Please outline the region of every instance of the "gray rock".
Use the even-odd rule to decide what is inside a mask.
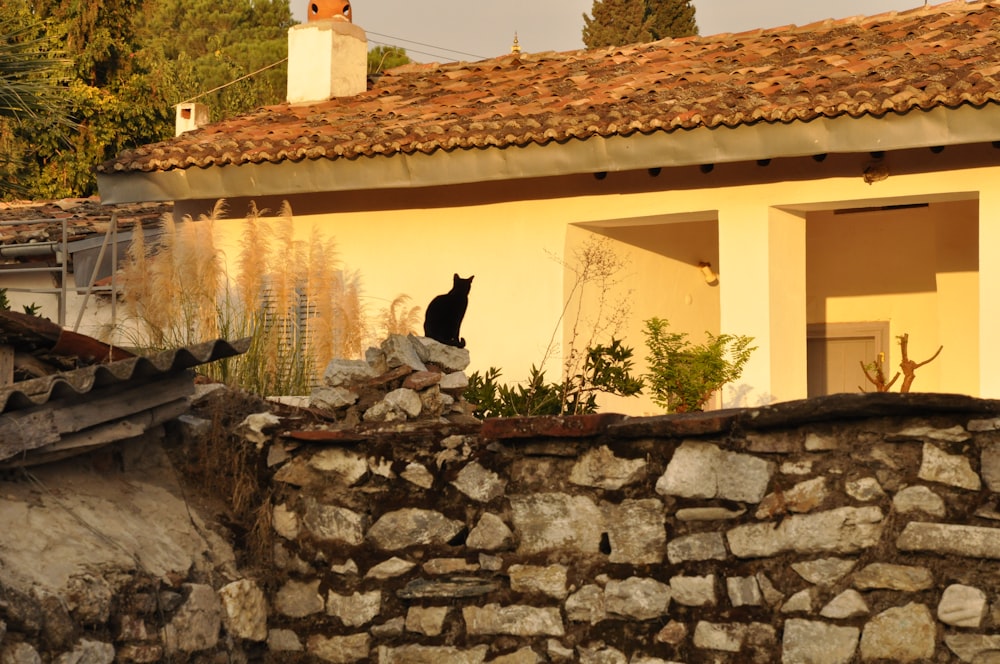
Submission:
[[[461,493],[478,502],[486,503],[503,495],[506,487],[506,482],[496,473],[485,468],[477,462],[473,461],[462,468],[455,480],[451,482]]]
[[[853,589],[847,589],[840,593],[824,606],[820,612],[820,616],[831,619],[844,619],[868,614],[870,610],[860,593]]]
[[[852,578],[853,586],[861,590],[886,589],[914,592],[925,590],[933,587],[933,577],[929,569],[922,567],[881,563],[872,563],[856,573]]]
[[[644,476],[647,463],[644,459],[622,459],[616,456],[606,445],[588,450],[574,465],[570,475],[569,481],[574,484],[611,490],[618,490],[625,486],[636,482]]]
[[[815,593],[812,588],[806,588],[791,595],[787,601],[781,606],[780,610],[782,614],[797,613],[812,613]]]
[[[405,631],[405,617],[399,616],[381,624],[372,626],[369,631],[375,638],[384,639],[390,639],[394,637],[398,637],[403,635]]]
[[[978,558],[1000,559],[1000,529],[983,527],[921,522],[910,522],[905,526],[904,530],[897,540],[897,548],[903,551],[926,551]]]
[[[944,590],[937,608],[937,616],[941,622],[958,627],[980,628],[988,607],[986,593],[978,588],[961,584],[951,584]]]
[[[712,560],[724,560],[728,557],[722,533],[716,532],[700,533],[678,537],[670,541],[667,546],[667,558],[672,565],[687,561]]]
[[[384,355],[387,368],[391,369],[402,366],[406,366],[416,371],[426,371],[427,369],[414,346],[406,335],[391,334],[380,344],[380,349]]]
[[[766,519],[778,514],[783,514],[787,512],[804,513],[811,512],[823,503],[829,494],[825,477],[817,477],[800,482],[780,493],[772,493],[765,496],[761,501],[755,514],[758,519]]]
[[[534,651],[531,647],[526,646],[514,652],[499,656],[491,660],[489,664],[543,664],[546,660],[540,655]]]
[[[546,643],[546,651],[548,655],[553,661],[572,660],[576,654],[572,648],[565,647],[562,643],[555,639],[548,639]]]
[[[272,513],[272,526],[277,534],[286,539],[293,540],[298,537],[300,530],[300,523],[298,514],[288,508],[286,504],[282,503],[274,506]]]
[[[70,652],[61,655],[53,660],[53,664],[112,664],[115,660],[115,647],[111,644],[88,639],[81,639]]]
[[[461,521],[449,519],[439,512],[415,508],[406,508],[383,514],[368,530],[367,538],[380,549],[394,551],[417,545],[442,545],[454,538],[462,529],[464,525]]]
[[[337,542],[353,546],[360,545],[364,540],[363,526],[365,521],[362,515],[347,508],[321,503],[309,496],[305,501],[305,512],[303,518],[303,525],[310,534],[318,540],[328,542]]]
[[[338,618],[346,627],[359,627],[372,621],[378,616],[381,610],[381,591],[373,590],[365,593],[356,592],[351,595],[341,595],[330,591],[327,596],[326,607],[326,614]]]
[[[447,646],[406,645],[398,647],[379,646],[378,651],[378,664],[482,664],[489,649],[487,645],[481,645],[468,649],[460,649],[455,647]]]
[[[607,614],[603,589],[596,585],[589,584],[582,587],[567,598],[565,605],[566,616],[568,620],[578,622],[587,622],[595,624],[607,618]]]
[[[433,558],[422,564],[422,569],[429,574],[437,576],[468,573],[473,574],[479,570],[479,566],[478,562],[470,562],[462,558]]]
[[[220,602],[212,586],[200,584],[185,584],[184,588],[190,594],[163,630],[164,645],[168,653],[184,652],[189,653],[212,649],[218,642],[222,619]]]
[[[565,550],[586,553],[598,553],[604,528],[601,512],[590,498],[557,493],[539,493],[537,494],[508,496],[511,505],[514,530],[520,540],[518,552],[524,554],[558,550]]]
[[[967,424],[966,429],[971,432],[986,432],[1000,430],[1000,418],[989,418],[987,419],[978,419],[970,420]]]
[[[439,385],[441,390],[447,392],[462,392],[468,388],[469,383],[468,378],[464,372],[460,371],[445,374],[440,381]]]
[[[943,499],[926,486],[919,485],[906,487],[897,492],[893,499],[893,507],[898,513],[905,514],[920,511],[932,516],[942,518],[947,514]]]
[[[576,649],[578,654],[577,661],[580,664],[627,664],[628,661],[624,653],[612,647],[607,646],[601,643],[585,646],[580,646]]]
[[[714,606],[717,602],[715,583],[715,574],[705,576],[672,576],[669,583],[673,600],[677,603],[686,606]]]
[[[365,633],[343,636],[325,636],[318,634],[311,635],[307,642],[307,651],[320,660],[334,664],[350,664],[368,659],[371,651],[371,636]]]
[[[4,644],[0,650],[0,664],[42,664],[42,660],[36,649],[31,645],[25,642]]]
[[[956,634],[946,634],[944,640],[947,647],[963,662],[976,662],[980,654],[1000,651],[1000,635],[992,635],[960,633]]]
[[[695,627],[693,638],[693,643],[696,648],[722,651],[727,652],[739,652],[743,646],[747,628],[746,624],[732,623],[715,623],[699,620]]]
[[[223,617],[227,633],[239,638],[254,641],[264,641],[267,637],[267,621],[268,607],[263,591],[252,579],[242,579],[223,586],[219,591],[223,612]]]
[[[563,636],[564,629],[559,609],[554,607],[541,608],[522,605],[501,606],[493,602],[482,607],[466,606],[462,609],[467,635],[495,635],[502,634],[514,636]]]
[[[877,479],[873,477],[864,477],[853,480],[850,480],[845,483],[845,492],[852,498],[861,502],[869,502],[883,498],[885,494]]]
[[[367,475],[369,470],[368,462],[365,456],[352,451],[337,447],[323,448],[315,453],[308,459],[308,466],[321,473],[329,480],[348,487],[352,486]]]
[[[425,489],[430,489],[433,485],[434,481],[434,477],[427,469],[424,465],[416,462],[410,462],[400,474],[401,477],[415,485]]]
[[[803,578],[810,583],[822,586],[826,586],[834,584],[853,569],[857,562],[856,560],[831,557],[808,561],[804,561],[791,564],[791,568]]]
[[[925,443],[923,447],[923,455],[918,477],[926,481],[932,481],[974,491],[978,491],[981,487],[981,481],[979,475],[972,470],[969,459],[965,456],[948,454],[933,444]]]
[[[730,520],[738,518],[746,513],[746,509],[729,509],[721,507],[697,507],[678,509],[675,514],[675,518],[681,521],[698,521],[721,520]]]
[[[933,658],[936,642],[936,625],[928,607],[918,603],[910,603],[904,606],[890,608],[880,613],[867,622],[863,630],[860,642],[861,656],[863,660],[888,659],[894,662],[926,662]]]
[[[773,463],[753,456],[721,450],[717,445],[698,442],[685,442],[676,449],[663,476],[657,481],[656,490],[659,494],[695,498],[720,498],[735,501],[757,503],[762,499],[775,468]]]
[[[324,601],[319,592],[320,579],[308,582],[303,582],[295,580],[289,580],[279,589],[275,596],[275,608],[278,613],[287,617],[300,618],[324,611]]]
[[[466,545],[469,549],[492,551],[509,548],[513,546],[513,533],[503,520],[494,514],[486,512],[482,515],[478,523],[470,532],[466,540]]]
[[[456,598],[476,597],[489,594],[496,591],[500,585],[494,581],[476,578],[452,578],[445,580],[437,580],[415,579],[396,592],[397,596],[403,599]]]
[[[970,434],[960,425],[944,429],[927,426],[915,426],[909,427],[887,437],[887,440],[933,440],[943,442],[948,442],[959,443],[967,441],[971,438]]]
[[[336,387],[322,387],[314,389],[310,395],[309,402],[310,407],[326,411],[335,411],[342,408],[346,408],[357,402],[359,395],[355,392],[345,387],[340,386]]]
[[[982,478],[991,492],[1000,492],[1000,442],[993,441],[984,445],[981,454],[981,470]]]
[[[637,620],[649,620],[666,615],[671,597],[671,590],[667,585],[650,578],[631,577],[622,581],[610,580],[604,588],[605,608],[609,615],[620,616]]]
[[[397,557],[393,557],[370,568],[364,578],[372,578],[382,580],[403,575],[413,569],[417,564]]]
[[[803,619],[789,619],[784,622],[781,664],[848,664],[852,662],[859,642],[860,630],[855,627],[840,626]]]
[[[507,571],[510,579],[511,589],[515,592],[529,594],[539,594],[558,599],[564,599],[568,596],[567,583],[568,567],[558,564],[545,566],[515,564],[510,566]]]
[[[376,373],[368,363],[362,360],[334,359],[326,366],[323,376],[323,383],[329,387],[336,387],[347,386],[376,377]]]
[[[764,599],[768,606],[776,606],[784,600],[785,595],[776,588],[768,576],[762,571],[758,571],[755,576]]]
[[[748,606],[760,606],[764,604],[764,599],[757,580],[754,576],[749,576],[745,577],[726,577],[727,591],[732,607]]]
[[[749,524],[735,527],[726,533],[732,555],[742,558],[765,557],[788,551],[803,553],[831,552],[836,553],[851,553],[874,546],[879,542],[884,525],[882,511],[874,506],[858,508],[844,507],[808,515],[795,515],[785,518],[776,526],[772,523]]]
[[[840,445],[838,437],[819,434],[812,432],[806,433],[805,444],[805,449],[810,452],[823,451],[830,451],[839,449]]]
[[[272,652],[300,652],[305,648],[298,636],[293,630],[287,629],[272,629],[268,631],[267,642],[268,650]]]
[[[418,337],[410,335],[410,340],[423,362],[436,365],[446,372],[460,372],[465,370],[471,361],[468,349],[450,346],[425,337]]]
[[[640,565],[662,563],[666,541],[665,519],[662,502],[652,497],[651,499],[626,499],[619,504],[603,503],[601,507],[605,522],[611,549],[608,559],[611,563]]]
[[[442,632],[449,607],[445,606],[423,607],[412,606],[408,609],[405,621],[406,630],[428,636],[439,636]]]

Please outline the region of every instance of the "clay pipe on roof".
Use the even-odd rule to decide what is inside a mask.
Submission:
[[[351,3],[347,0],[311,0],[308,4],[307,21],[330,19],[353,22]]]

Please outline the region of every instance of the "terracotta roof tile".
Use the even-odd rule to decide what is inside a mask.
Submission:
[[[116,212],[119,230],[131,230],[137,223],[146,226],[158,224],[164,214],[172,210],[173,205],[160,203],[148,204],[123,204],[103,207],[97,197],[35,202],[22,201],[12,202],[0,202],[0,222],[4,222],[0,227],[0,245],[9,245],[62,240],[62,220],[67,219],[67,239],[71,242],[106,233],[110,223],[112,213]]]
[[[695,128],[899,113],[916,109],[1000,103],[1000,1],[966,3],[961,0],[927,8],[746,32],[573,52],[510,55],[473,63],[407,65],[384,73],[361,95],[305,105],[277,105],[190,132],[168,141],[127,151],[98,167],[101,173],[143,172],[219,165],[327,159],[527,144]]]

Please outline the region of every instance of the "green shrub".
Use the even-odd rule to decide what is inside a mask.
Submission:
[[[706,332],[708,340],[705,344],[696,346],[690,344],[685,333],[668,332],[668,321],[655,317],[645,321],[646,343],[650,353],[647,357],[650,372],[644,376],[651,391],[653,402],[672,413],[701,411],[711,396],[724,385],[737,380],[755,347],[750,347],[753,337],[724,334],[716,336]]]
[[[623,345],[620,340],[612,339],[610,344],[588,348],[581,372],[565,379],[562,383],[546,383],[544,371],[532,366],[527,383],[512,386],[498,383],[501,371],[493,366],[481,376],[478,371],[470,375],[465,397],[471,403],[476,404],[480,417],[495,417],[584,414],[597,412],[596,394],[604,393],[622,396],[633,396],[639,394],[643,386],[642,378],[632,376],[632,349]]]

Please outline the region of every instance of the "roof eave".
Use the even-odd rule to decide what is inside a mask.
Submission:
[[[703,128],[585,139],[519,147],[443,150],[432,153],[315,160],[97,175],[102,203],[119,203],[295,195],[322,192],[425,187],[600,172],[738,162],[821,154],[854,153],[1000,141],[1000,103],[981,106],[940,107],[874,116],[826,118],[782,123],[761,122],[733,127]]]

